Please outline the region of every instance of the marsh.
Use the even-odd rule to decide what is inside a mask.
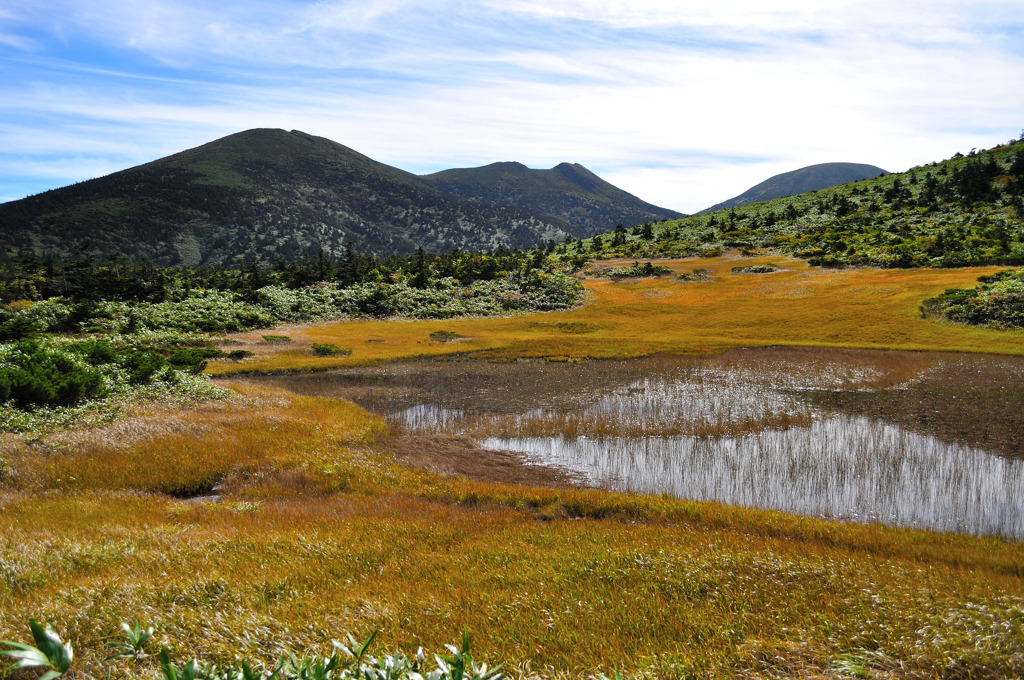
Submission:
[[[265,379],[299,393],[346,398],[388,418],[396,432],[412,437],[458,438],[490,451],[513,452],[525,463],[562,471],[565,478],[622,491],[660,494],[830,518],[1016,538],[1024,538],[1024,358],[985,355],[804,348],[762,348],[698,357],[661,356],[634,360],[561,363],[534,361],[495,363],[463,359],[407,362],[318,374]],[[455,459],[446,471],[459,472]],[[515,481],[529,484],[529,473]]]

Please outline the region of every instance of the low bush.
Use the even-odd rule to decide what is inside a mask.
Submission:
[[[756,274],[769,273],[778,271],[778,267],[772,264],[761,264],[759,265],[753,265],[734,267],[732,269],[732,273],[737,274]]]
[[[353,350],[350,348],[343,348],[331,343],[315,343],[311,345],[312,353],[316,356],[347,356],[352,354]]]
[[[152,348],[140,346],[118,348],[107,340],[98,339],[69,343],[62,346],[48,346],[32,339],[0,346],[0,403],[9,402],[19,409],[42,407],[69,407],[88,400],[102,398],[127,387],[148,385],[159,379],[172,384],[178,379],[177,371],[200,373],[206,364],[205,357],[221,351],[209,349],[177,350],[169,360]]]
[[[142,349],[129,349],[121,353],[119,362],[128,372],[128,380],[130,384],[135,385],[147,384],[153,380],[155,376],[168,366],[167,360],[155,352]]]
[[[454,341],[463,337],[461,334],[443,330],[439,330],[431,333],[429,337],[431,341],[441,343],[446,343]]]
[[[700,268],[699,269],[695,269],[691,272],[680,273],[675,279],[679,281],[696,282],[706,282],[712,280],[708,270]]]
[[[86,399],[104,396],[108,390],[100,371],[75,354],[64,351],[47,349],[35,341],[23,340],[8,348],[0,366],[0,402],[13,401],[16,406],[23,409],[35,406],[68,406]]]
[[[125,335],[138,338],[156,333],[180,336],[269,328],[282,323],[302,323],[357,318],[400,317],[426,319],[441,319],[465,316],[491,316],[515,312],[548,311],[572,308],[583,300],[583,286],[574,278],[561,273],[513,272],[506,277],[463,285],[455,278],[438,278],[423,288],[412,287],[407,281],[362,283],[349,286],[318,285],[300,289],[263,287],[250,296],[222,290],[191,291],[185,299],[155,303],[140,301],[108,301],[81,303],[57,298],[22,306],[10,305],[0,307],[0,341],[21,339],[45,332],[83,332]],[[264,335],[267,344],[288,343],[292,339],[282,335]]]
[[[168,363],[176,368],[197,374],[202,372],[207,367],[207,359],[224,356],[224,352],[220,350],[212,348],[188,348],[174,351],[167,359]]]
[[[1024,328],[1024,267],[1002,271],[990,276],[978,277],[979,285],[973,289],[948,289],[941,295],[925,300],[921,305],[922,316],[941,317],[955,322],[976,325],[989,325],[997,328],[1010,329]]]
[[[673,273],[670,268],[660,265],[655,265],[649,261],[642,265],[635,261],[631,267],[613,268],[605,270],[602,274],[608,277],[617,279],[622,278],[657,277],[667,275]]]

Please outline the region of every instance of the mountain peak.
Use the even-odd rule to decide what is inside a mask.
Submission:
[[[700,211],[702,213],[748,205],[759,202],[823,189],[839,185],[889,174],[889,172],[873,165],[839,162],[812,165],[774,176],[752,187],[738,196]]]
[[[548,170],[530,169],[521,163],[501,162],[480,167],[447,170],[420,177],[428,184],[455,198],[520,207],[553,220],[575,237],[588,237],[611,228],[618,223],[630,225],[681,217],[680,213],[649,204],[605,181],[580,164],[563,162]]]

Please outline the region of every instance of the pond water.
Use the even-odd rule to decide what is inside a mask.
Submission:
[[[301,393],[345,397],[388,417],[395,426],[411,433],[470,435],[486,448],[524,452],[537,462],[564,467],[603,487],[784,511],[812,516],[1024,539],[1024,361],[1018,358],[972,355],[771,348],[735,351],[711,357],[672,357],[565,364],[530,362],[500,364],[472,361],[436,361],[409,363],[273,380]]]

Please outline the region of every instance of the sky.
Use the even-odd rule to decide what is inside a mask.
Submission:
[[[0,6],[0,203],[127,168],[252,127],[296,129],[336,141],[380,161],[418,174],[512,160],[545,169],[562,162],[581,163],[615,185],[659,206],[691,213],[720,202],[775,174],[822,162],[870,163],[894,172],[1024,136],[1024,1],[944,1],[657,0],[320,0],[220,0],[13,0]]]

